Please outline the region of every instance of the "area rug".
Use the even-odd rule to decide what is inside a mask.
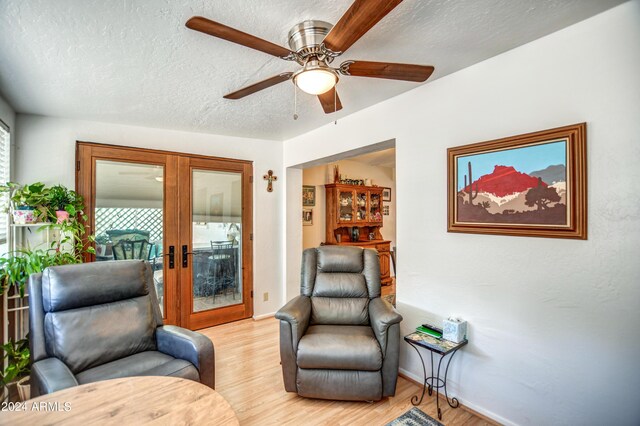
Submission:
[[[416,407],[414,407],[408,411],[386,425],[387,426],[444,426],[443,424],[426,414]]]

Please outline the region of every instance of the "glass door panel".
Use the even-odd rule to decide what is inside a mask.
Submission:
[[[367,193],[365,190],[364,192],[360,191],[356,191],[356,220],[360,222],[367,221]]]
[[[164,166],[151,164],[131,163],[107,160],[95,160],[95,200],[93,213],[96,242],[96,261],[138,259],[150,261],[153,271],[153,278],[161,312],[165,315],[164,273],[163,264],[164,212],[163,214],[164,198],[163,184],[164,178]]]
[[[350,189],[349,191],[339,191],[339,205],[338,207],[339,211],[339,222],[353,222],[353,193]]]
[[[243,303],[242,250],[242,173],[192,169],[192,176],[192,260],[192,304],[194,313],[210,310]]]
[[[381,193],[371,193],[370,198],[370,222],[382,222],[382,214]]]

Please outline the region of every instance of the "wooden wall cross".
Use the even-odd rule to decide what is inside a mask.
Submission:
[[[268,181],[267,190],[268,192],[272,192],[273,191],[273,187],[272,183],[277,180],[277,176],[274,175],[272,170],[268,170],[268,172],[267,174],[263,176],[263,179]]]

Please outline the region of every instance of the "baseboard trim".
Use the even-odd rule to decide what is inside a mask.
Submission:
[[[502,425],[517,426],[516,424],[490,411],[463,400],[456,396],[460,403],[459,407],[481,418],[489,423],[497,425],[497,426]],[[422,379],[402,368],[399,368],[399,376],[400,376],[422,388]],[[445,394],[439,393],[444,398]]]
[[[273,313],[261,314],[263,315],[257,315],[253,316],[254,321],[257,321],[266,319],[271,318],[275,316],[275,312],[271,312]]]

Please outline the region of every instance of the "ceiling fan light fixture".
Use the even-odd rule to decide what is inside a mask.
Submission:
[[[327,92],[333,88],[338,82],[338,76],[335,71],[322,62],[315,60],[308,62],[304,67],[304,68],[294,74],[293,79],[294,84],[303,91],[312,95],[319,95]]]

